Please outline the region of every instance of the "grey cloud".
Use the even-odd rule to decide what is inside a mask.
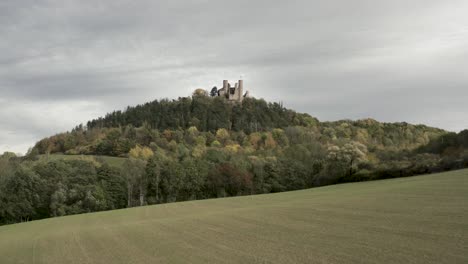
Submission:
[[[468,20],[464,13],[468,4],[463,0],[443,1],[434,0],[396,1],[345,0],[275,2],[263,0],[217,1],[204,0],[190,1],[54,1],[19,0],[0,2],[0,102],[2,106],[0,113],[0,152],[9,149],[23,151],[41,137],[69,129],[75,125],[113,110],[158,98],[188,96],[193,88],[218,86],[222,79],[236,79],[243,75],[247,87],[254,96],[282,102],[287,106],[316,116],[322,120],[372,117],[379,120],[425,123],[451,130],[468,128],[466,121],[468,94],[468,78],[464,72],[468,65]]]

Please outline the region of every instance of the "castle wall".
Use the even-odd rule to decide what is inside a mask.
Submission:
[[[223,80],[223,88],[218,90],[218,95],[221,96],[225,96],[229,101],[233,101],[242,102],[243,98],[243,80],[239,80],[232,89],[231,86],[228,81],[229,80]],[[235,90],[233,91],[235,92],[231,93],[231,89]]]
[[[238,99],[241,103],[243,99],[243,80],[239,80],[238,83]]]

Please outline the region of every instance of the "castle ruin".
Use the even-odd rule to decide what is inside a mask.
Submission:
[[[242,102],[244,98],[248,96],[248,92],[247,91],[244,95],[243,90],[243,80],[239,80],[232,88],[228,80],[223,80],[223,88],[217,90],[215,86],[213,89],[212,92],[213,95],[213,93],[218,96],[222,97],[223,96],[228,100],[231,102]]]

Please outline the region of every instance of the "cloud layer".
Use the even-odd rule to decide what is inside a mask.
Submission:
[[[0,2],[0,109],[0,152],[10,150],[23,153],[40,138],[63,131],[113,110],[159,98],[185,96],[198,87],[209,88],[220,84],[223,79],[237,80],[242,74],[246,87],[254,96],[282,102],[288,107],[317,116],[320,120],[353,119],[370,117],[383,121],[404,121],[431,125],[454,131],[468,128],[468,76],[465,72],[468,67],[468,2],[460,0],[371,1],[367,0],[295,1],[280,2],[243,0],[239,1],[31,1]]]

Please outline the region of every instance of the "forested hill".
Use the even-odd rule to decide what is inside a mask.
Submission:
[[[85,127],[81,125],[69,132],[61,133],[39,141],[25,157],[16,157],[11,153],[0,154],[0,224],[57,216],[168,202],[287,191],[343,182],[371,180],[412,175],[468,167],[468,132],[450,133],[440,129],[404,123],[383,123],[370,119],[351,121],[321,122],[309,115],[286,109],[280,104],[252,98],[245,99],[242,104],[232,104],[221,98],[198,95],[189,98],[155,101],[109,114],[105,117],[90,121]],[[100,157],[104,155],[123,158]]]
[[[185,97],[174,100],[163,99],[128,108],[124,111],[115,111],[105,116],[88,122],[86,127],[78,126],[70,132],[59,134],[39,141],[33,149],[39,153],[94,154],[126,157],[131,148],[137,145],[148,146],[152,143],[164,148],[170,143],[189,146],[193,143],[186,140],[189,128],[196,129],[204,138],[206,146],[211,146],[217,140],[216,135],[221,129],[227,130],[230,137],[229,143],[235,143],[241,146],[245,146],[247,141],[259,135],[263,141],[271,136],[278,137],[278,129],[285,133],[291,143],[298,144],[308,144],[314,142],[324,145],[341,144],[350,140],[362,143],[372,150],[383,149],[394,150],[410,150],[428,144],[430,139],[438,137],[447,132],[443,130],[422,125],[413,125],[405,123],[383,123],[370,119],[354,121],[344,120],[333,122],[321,122],[308,114],[300,113],[287,109],[278,103],[267,103],[264,99],[246,98],[242,104],[233,104],[220,97],[199,96]],[[272,133],[275,128],[277,133]]]
[[[200,95],[196,96],[179,98],[178,100],[158,100],[134,107],[128,107],[126,111],[116,111],[107,115],[103,118],[99,118],[86,123],[89,129],[95,128],[112,127],[123,127],[129,125],[139,127],[146,123],[154,129],[164,130],[167,129],[187,129],[193,125],[200,131],[209,131],[214,132],[221,128],[236,131],[243,131],[247,133],[262,131],[275,128],[282,128],[290,126],[303,126],[318,125],[318,120],[307,114],[301,114],[285,108],[281,104],[275,103],[267,103],[266,101],[253,98],[246,98],[242,104],[233,104],[221,97],[211,97]]]

